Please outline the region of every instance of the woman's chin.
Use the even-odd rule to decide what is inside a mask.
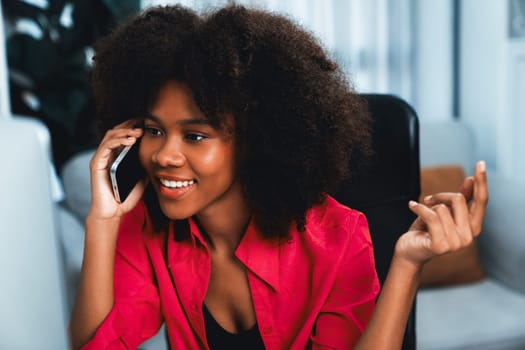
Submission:
[[[162,200],[159,204],[161,209],[163,213],[168,219],[173,220],[182,220],[187,219],[192,216],[193,216],[193,213],[189,210],[185,210],[181,208],[178,208],[172,204],[162,203]]]

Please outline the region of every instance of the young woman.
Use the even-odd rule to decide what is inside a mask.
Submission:
[[[70,326],[74,348],[97,349],[133,349],[157,332],[164,321],[172,349],[228,348],[275,349],[331,348],[336,349],[399,349],[408,314],[414,297],[422,265],[434,256],[466,246],[480,231],[488,197],[484,163],[478,163],[474,177],[465,180],[464,193],[440,193],[428,198],[424,204],[406,203],[419,218],[397,243],[391,268],[378,301],[379,285],[374,266],[372,247],[365,216],[340,204],[329,195],[349,172],[345,165],[367,153],[369,145],[369,123],[364,102],[350,88],[339,68],[330,60],[314,38],[287,19],[277,15],[236,6],[226,7],[204,17],[178,6],[151,9],[134,18],[97,45],[93,83],[104,137],[91,162],[92,206],[86,221],[85,253],[79,290]],[[139,142],[139,159],[147,174],[122,204],[114,199],[107,171],[116,152],[123,146]]]

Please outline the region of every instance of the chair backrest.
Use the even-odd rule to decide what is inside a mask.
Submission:
[[[66,315],[64,274],[60,247],[56,230],[56,221],[50,183],[49,152],[49,133],[43,124],[35,120],[18,118],[7,120],[0,120],[0,160],[2,167],[0,174],[0,277],[1,281],[0,294],[0,349],[67,349]]]
[[[368,94],[362,96],[367,100],[373,121],[372,132],[372,145],[374,153],[366,166],[354,173],[351,179],[344,184],[335,196],[340,202],[348,206],[361,211],[366,215],[369,225],[374,246],[377,272],[382,285],[387,274],[394,250],[395,243],[400,235],[406,231],[415,218],[414,214],[408,209],[408,200],[418,200],[420,192],[419,135],[418,119],[414,110],[404,101],[396,97],[389,95]],[[415,349],[415,304],[408,321],[403,350]]]

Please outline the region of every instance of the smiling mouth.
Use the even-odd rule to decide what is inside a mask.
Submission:
[[[191,186],[192,185],[195,183],[194,180],[184,181],[175,181],[164,179],[159,179],[160,183],[165,187],[172,189],[179,189]]]

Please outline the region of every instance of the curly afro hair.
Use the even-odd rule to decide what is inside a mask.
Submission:
[[[150,109],[162,84],[169,80],[182,81],[190,87],[196,103],[214,126],[221,127],[227,116],[233,116],[236,142],[237,171],[258,228],[268,237],[286,237],[292,224],[300,231],[304,230],[307,210],[325,199],[349,174],[349,165],[370,151],[370,122],[365,101],[354,91],[342,72],[312,35],[286,17],[265,11],[231,5],[201,16],[178,6],[151,9],[124,25],[98,46],[93,82],[103,131],[132,116],[139,116]],[[153,197],[147,203],[150,211],[159,212],[158,204],[153,211]]]
[[[91,84],[93,89],[98,115],[98,129],[102,133],[122,122],[129,119],[142,117],[150,112],[162,85],[169,80],[183,81],[185,75],[183,71],[183,45],[189,35],[194,32],[200,20],[196,13],[180,6],[169,6],[152,8],[135,17],[130,19],[108,36],[99,40],[95,44],[94,68],[91,74]]]

